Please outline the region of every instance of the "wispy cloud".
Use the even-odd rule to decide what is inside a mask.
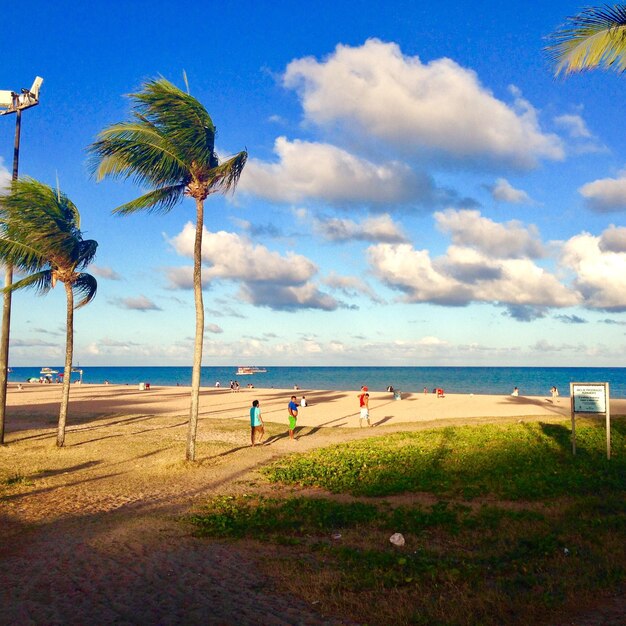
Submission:
[[[105,279],[119,281],[123,279],[121,275],[111,268],[109,267],[103,267],[96,265],[90,265],[89,271],[99,278],[103,278]]]
[[[532,200],[528,194],[524,191],[513,187],[506,178],[499,178],[494,185],[488,185],[487,188],[490,192],[494,200],[498,202],[503,202],[517,204],[525,204],[532,203]]]
[[[162,311],[161,307],[157,306],[154,302],[144,295],[134,297],[118,298],[111,299],[111,303],[116,306],[123,309],[141,311],[141,312],[154,311]]]

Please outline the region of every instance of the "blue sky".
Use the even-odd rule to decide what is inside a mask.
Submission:
[[[40,106],[24,112],[20,172],[61,188],[80,207],[83,232],[100,243],[93,271],[100,283],[97,299],[75,315],[75,360],[84,365],[189,365],[193,349],[194,309],[190,281],[194,204],[188,199],[167,215],[111,216],[111,209],[141,193],[133,184],[90,179],[84,150],[103,127],[128,118],[128,94],[159,74],[183,87],[184,69],[193,95],[203,102],[218,128],[218,151],[225,156],[246,148],[251,155],[235,195],[207,199],[204,257],[206,323],[204,364],[331,365],[548,365],[622,366],[626,343],[626,130],[624,110],[626,77],[598,71],[556,80],[544,55],[545,37],[582,6],[574,3],[426,2],[168,2],[54,3],[27,1],[2,8],[0,90],[28,87],[37,74],[44,78]],[[58,289],[44,297],[22,292],[13,297],[11,365],[60,364],[64,353],[64,292]],[[0,177],[8,178],[12,161],[14,116],[0,117]]]

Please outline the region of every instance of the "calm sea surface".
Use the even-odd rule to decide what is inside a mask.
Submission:
[[[374,391],[384,391],[389,384],[402,391],[413,392],[440,387],[450,393],[509,394],[516,385],[522,395],[548,396],[551,387],[556,384],[562,395],[569,395],[569,382],[609,382],[611,397],[626,398],[626,368],[573,368],[477,367],[267,367],[267,373],[236,377],[236,366],[220,367],[202,367],[202,386],[214,386],[217,380],[226,387],[231,380],[237,378],[241,386],[251,383],[258,388],[275,388],[290,389],[297,384],[301,389],[344,390],[357,390],[364,384]],[[191,384],[191,367],[83,367],[83,383],[136,384],[147,381],[153,385],[186,386]],[[31,377],[39,377],[40,367],[14,367],[9,377],[9,382],[22,382]],[[62,372],[64,368],[49,366]],[[71,380],[79,378],[75,372]]]

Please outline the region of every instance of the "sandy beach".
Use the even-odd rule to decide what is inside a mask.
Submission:
[[[74,624],[97,623],[151,624],[346,624],[325,613],[323,602],[314,606],[284,594],[264,576],[262,562],[275,548],[247,550],[245,544],[195,539],[182,518],[213,494],[263,492],[279,495],[295,491],[268,485],[257,472],[261,466],[288,453],[398,430],[430,428],[453,424],[520,421],[561,421],[569,416],[569,398],[534,397],[404,394],[399,402],[389,393],[371,392],[371,429],[359,429],[357,390],[346,392],[311,390],[202,390],[196,463],[184,463],[189,388],[165,387],[142,391],[133,386],[73,385],[65,448],[54,447],[61,386],[30,384],[19,390],[16,385],[9,386],[6,445],[0,448],[0,528],[0,571],[5,572],[0,590],[0,624]],[[253,399],[259,398],[271,445],[249,447],[248,409]],[[298,442],[290,442],[286,436],[288,400],[293,393],[310,401],[298,416]],[[604,621],[588,620],[580,623],[622,624],[624,605],[608,603],[596,612]],[[626,399],[611,401],[613,415],[626,414]]]
[[[447,394],[442,399],[431,393],[403,393],[400,402],[390,392],[370,392],[371,422],[377,426],[447,419],[464,419],[480,417],[570,416],[570,402],[568,396],[557,398],[534,396]],[[286,406],[291,395],[296,395],[298,401],[305,395],[309,405],[300,411],[297,425],[311,427],[358,427],[358,391],[329,391],[302,389],[242,389],[238,392],[232,392],[228,389],[203,388],[201,392],[200,419],[248,419],[248,411],[253,399],[259,399],[264,420],[286,424]],[[164,416],[185,416],[188,410],[190,389],[186,387],[154,387],[144,392],[134,385],[101,385],[88,384],[72,386],[69,433],[72,429],[72,416],[80,419],[113,414],[150,414]],[[20,391],[15,384],[10,384],[8,395],[9,416],[20,417],[19,429],[40,427],[39,418],[44,415],[54,415],[61,397],[60,385],[24,384]],[[626,414],[626,399],[611,399],[611,414]]]

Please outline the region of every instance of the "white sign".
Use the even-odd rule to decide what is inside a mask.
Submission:
[[[572,389],[574,404],[574,413],[606,413],[606,386],[602,384],[585,384],[581,385],[573,384]]]

